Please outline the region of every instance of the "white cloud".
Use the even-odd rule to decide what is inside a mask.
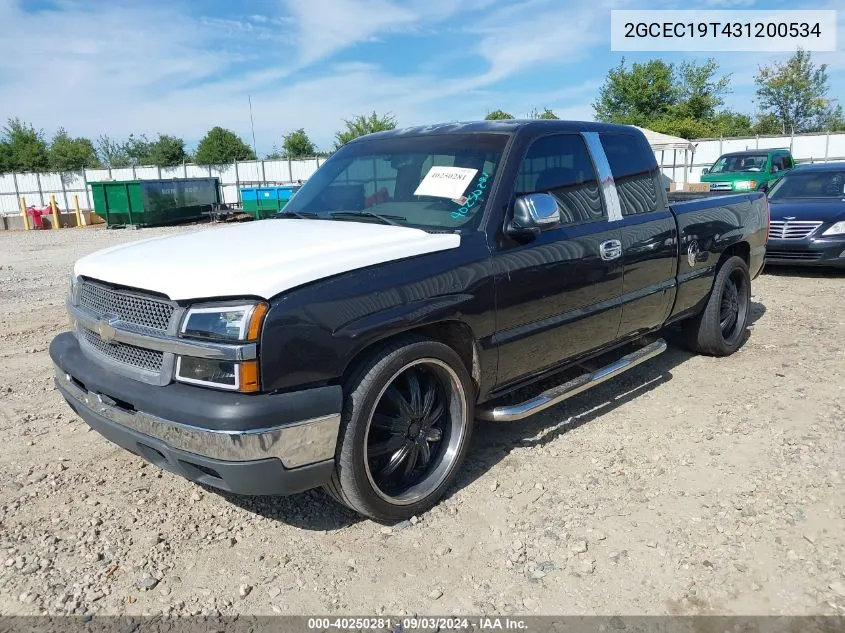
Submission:
[[[380,32],[416,22],[419,17],[414,12],[391,3],[387,0],[310,0],[306,2],[299,0],[285,0],[285,4],[297,24],[299,36],[299,64],[304,65],[311,64],[353,44],[364,41]]]
[[[59,4],[59,10],[22,11],[16,3],[0,0],[0,21],[5,36],[0,40],[0,120],[18,115],[51,133],[61,124],[74,134],[124,137],[130,133],[173,133],[195,142],[213,125],[223,125],[250,139],[248,95],[252,96],[259,153],[267,152],[283,133],[303,126],[322,147],[328,146],[344,118],[374,110],[394,112],[402,126],[478,118],[490,109],[501,108],[523,117],[533,108],[552,108],[563,118],[592,119],[591,104],[607,68],[596,69],[593,79],[576,81],[571,70],[601,52],[610,67],[618,58],[608,53],[609,9],[630,4],[633,0],[601,0],[565,5],[558,0],[527,0],[506,4],[500,0],[332,0],[290,1],[288,15],[231,15],[226,18],[191,18],[180,4],[135,6],[119,3]],[[430,52],[425,63],[394,73],[375,63],[359,63],[354,45],[384,36],[421,37],[433,29],[454,35],[454,46]],[[753,75],[758,62],[771,61],[758,55],[733,53],[716,56],[726,72],[734,72],[732,106],[746,111],[752,109]],[[523,72],[548,76],[529,91],[510,87]],[[831,66],[831,77],[841,77],[845,62],[842,52],[817,56]],[[33,38],[34,33],[53,33],[56,37]],[[839,14],[841,35],[845,13]]]
[[[20,116],[51,134],[60,124],[76,135],[124,137],[130,133],[173,133],[195,141],[214,124],[229,127],[249,138],[248,97],[251,93],[260,152],[267,152],[283,131],[304,126],[323,146],[330,144],[332,134],[349,115],[373,110],[392,111],[403,125],[479,117],[500,99],[522,115],[534,107],[570,106],[552,91],[530,94],[483,91],[491,84],[531,64],[551,61],[566,62],[584,39],[561,43],[558,28],[544,34],[544,45],[522,49],[519,42],[537,29],[539,12],[521,13],[497,8],[492,0],[477,0],[459,5],[468,15],[450,20],[449,26],[457,28],[471,19],[479,30],[461,40],[477,43],[464,48],[463,54],[480,54],[490,67],[482,75],[442,79],[435,66],[394,76],[371,64],[347,63],[324,67],[313,63],[357,42],[396,30],[411,32],[421,24],[435,24],[458,11],[457,3],[445,0],[414,0],[399,7],[384,0],[314,0],[289,16],[193,18],[175,8],[163,6],[137,8],[115,3],[94,6],[65,3],[57,9],[30,13],[0,0],[0,19],[6,35],[0,42],[0,118]],[[74,37],[43,38],[34,45],[31,33],[74,33]],[[305,78],[286,79],[307,62],[314,66]],[[569,19],[590,19],[586,10],[567,13]],[[291,23],[296,29],[296,39],[291,38]],[[566,84],[556,76],[554,85]]]
[[[576,63],[589,55],[593,46],[609,39],[609,10],[626,5],[629,0],[599,0],[574,6],[546,0],[529,0],[503,8],[475,27],[482,36],[475,50],[490,64],[487,73],[478,80],[482,84],[489,84],[539,64],[553,64],[563,66]],[[549,81],[558,81],[556,76]]]

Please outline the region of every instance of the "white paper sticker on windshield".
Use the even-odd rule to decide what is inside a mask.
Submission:
[[[443,166],[432,166],[413,194],[421,196],[431,196],[452,199],[461,198],[479,170],[470,168]]]

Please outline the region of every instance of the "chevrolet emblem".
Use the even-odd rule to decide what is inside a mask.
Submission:
[[[113,343],[116,335],[115,323],[119,320],[115,317],[105,316],[97,321],[95,328],[96,331],[100,337],[104,342],[109,344]]]

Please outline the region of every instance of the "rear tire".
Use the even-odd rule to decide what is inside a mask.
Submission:
[[[740,348],[744,341],[750,303],[750,287],[751,283],[748,266],[743,259],[737,256],[731,256],[723,262],[717,272],[710,295],[704,308],[698,315],[683,322],[682,327],[686,344],[695,352],[716,356],[726,356],[732,354]]]
[[[334,475],[325,489],[334,499],[363,515],[379,521],[391,522],[406,519],[426,511],[438,502],[453,481],[466,453],[474,419],[474,387],[465,365],[455,351],[443,343],[416,336],[409,336],[381,348],[362,363],[346,382],[344,403]]]

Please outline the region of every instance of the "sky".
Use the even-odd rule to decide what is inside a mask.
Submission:
[[[372,111],[393,113],[400,126],[483,118],[487,112],[500,108],[522,118],[534,109],[551,108],[562,119],[592,120],[594,100],[608,70],[624,56],[610,48],[610,10],[648,8],[777,9],[837,9],[838,52],[813,54],[817,61],[829,64],[831,95],[845,104],[845,5],[837,0],[443,0],[0,0],[0,122],[15,115],[51,136],[60,125],[73,135],[125,138],[129,134],[176,134],[193,147],[209,128],[218,125],[232,129],[252,145],[249,102],[251,97],[257,150],[262,156],[281,144],[282,134],[303,127],[320,148],[328,148],[344,119]],[[659,57],[669,61],[715,57],[724,73],[731,73],[733,92],[726,100],[729,108],[754,113],[754,76],[759,65],[786,58],[787,53],[625,53],[630,62]]]

